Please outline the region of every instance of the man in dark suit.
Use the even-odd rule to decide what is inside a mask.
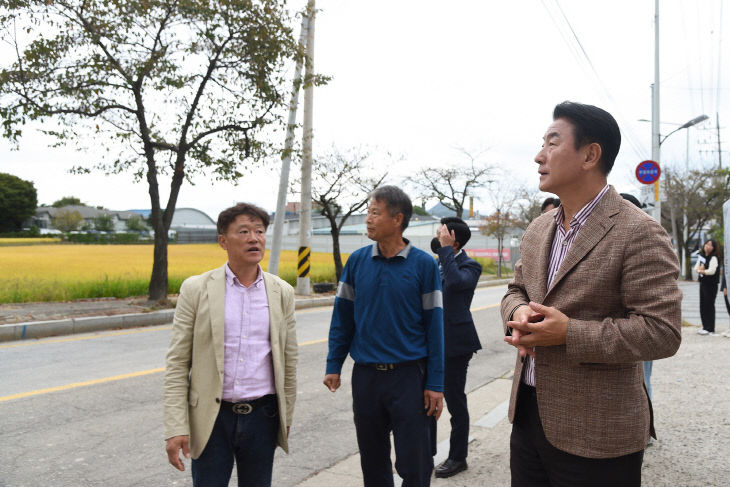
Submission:
[[[473,354],[481,347],[470,311],[471,302],[481,271],[481,265],[466,255],[463,248],[470,238],[471,233],[467,224],[459,218],[450,217],[441,219],[441,226],[437,231],[437,236],[432,242],[432,250],[438,254],[439,266],[441,273],[444,303],[445,374],[444,379],[444,395],[451,418],[450,449],[448,459],[436,468],[435,476],[442,478],[450,477],[468,468],[466,460],[468,447],[469,419],[465,389],[466,377],[468,364]]]

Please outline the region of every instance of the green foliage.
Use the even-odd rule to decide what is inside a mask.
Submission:
[[[0,232],[15,232],[21,230],[23,222],[33,215],[37,205],[37,193],[32,182],[23,180],[13,175],[4,173],[0,173]]]
[[[685,277],[691,276],[689,255],[694,249],[694,243],[702,233],[704,229],[709,229],[711,235],[720,242],[724,241],[721,229],[723,220],[722,206],[730,197],[730,170],[723,168],[695,169],[688,171],[684,171],[668,167],[663,173],[662,177],[666,185],[667,203],[662,205],[662,224],[669,234],[673,235],[673,229],[677,228],[677,232],[674,236],[686,255],[684,272]],[[684,213],[686,213],[688,239],[684,240]],[[674,225],[671,223],[674,216]]]
[[[149,223],[158,236],[156,253],[163,256],[169,227],[181,185],[186,180],[191,183],[203,172],[218,179],[235,180],[242,178],[246,167],[274,153],[271,134],[282,125],[287,62],[301,55],[289,26],[292,22],[282,0],[70,0],[66,1],[16,0],[0,3],[1,38],[18,54],[14,62],[0,70],[0,114],[2,135],[17,145],[24,126],[31,121],[52,121],[43,132],[56,138],[58,145],[69,144],[83,148],[108,141],[109,156],[95,166],[76,166],[72,171],[83,174],[95,169],[110,173],[130,172],[136,180],[148,181],[152,210]],[[152,299],[164,298],[167,261],[163,258],[155,260],[149,294]],[[169,176],[169,191],[159,191],[159,176]],[[321,84],[324,78],[318,76],[306,82]],[[166,205],[160,199],[160,193],[169,195]]]
[[[112,215],[108,213],[103,213],[94,218],[94,229],[101,232],[113,232],[115,227],[114,223],[114,219]]]
[[[128,231],[133,232],[144,232],[149,230],[149,229],[145,222],[143,217],[140,215],[136,215],[130,217],[126,222],[126,227]]]
[[[0,233],[0,238],[58,238],[54,235],[41,235],[39,229],[36,225],[32,225],[28,230],[23,230],[16,232],[10,232]]]
[[[67,206],[85,206],[83,202],[78,198],[71,196],[66,196],[54,202],[51,206],[55,208],[59,208]]]
[[[108,234],[90,233],[78,233],[76,234],[70,234],[66,237],[69,242],[85,244],[124,244],[147,243],[149,242],[141,239],[139,233],[112,233]]]
[[[485,257],[471,257],[476,261],[482,266],[482,275],[493,275],[497,274],[497,264],[495,260],[491,258]],[[502,267],[502,274],[511,274],[512,270],[504,265]]]
[[[413,213],[416,215],[423,216],[427,216],[430,214],[422,207],[414,205],[413,208]]]
[[[52,224],[54,228],[64,233],[66,233],[78,230],[80,225],[84,220],[83,216],[78,211],[60,210],[52,219]]]

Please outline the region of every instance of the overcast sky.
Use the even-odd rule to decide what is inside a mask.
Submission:
[[[651,118],[651,86],[654,78],[654,1],[646,0],[583,1],[579,0],[468,1],[392,0],[319,0],[316,24],[315,61],[316,71],[333,77],[329,85],[315,89],[314,113],[315,153],[335,145],[342,149],[360,145],[377,148],[375,159],[382,168],[391,162],[381,154],[388,151],[404,158],[391,171],[390,182],[395,183],[420,166],[466,161],[453,147],[477,151],[485,148],[484,160],[504,167],[512,183],[537,187],[538,178],[534,159],[555,104],[567,99],[607,108],[618,120],[624,141],[609,182],[623,192],[640,193],[633,171],[638,163],[651,157],[651,124],[637,121]],[[717,74],[730,71],[730,4],[723,9],[721,0],[666,0],[661,2],[661,120],[680,124],[704,113],[711,119],[690,131],[690,165],[704,167],[717,162],[715,116],[719,112],[724,166],[730,163],[730,77]],[[117,210],[150,207],[146,184],[133,182],[130,174],[72,176],[66,171],[73,165],[92,161],[95,155],[48,147],[49,141],[28,130],[17,151],[11,151],[8,142],[0,141],[0,170],[34,182],[41,204],[72,194],[87,203]],[[198,178],[196,186],[183,185],[177,207],[198,207],[215,218],[220,210],[238,201],[249,201],[274,210],[278,185],[278,161],[272,161],[268,167],[254,170],[235,185]],[[682,131],[671,136],[662,147],[662,165],[685,165],[686,134]],[[489,211],[487,188],[476,193],[476,208]],[[304,7],[306,0],[290,1],[292,11]],[[669,133],[675,126],[662,125],[662,133]]]

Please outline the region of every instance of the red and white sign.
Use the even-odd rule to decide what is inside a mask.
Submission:
[[[652,184],[656,182],[659,178],[661,174],[661,171],[658,163],[654,161],[650,160],[645,160],[640,163],[636,168],[636,176],[639,182],[646,184]]]
[[[474,249],[470,248],[465,250],[467,254],[471,257],[485,257],[490,258],[497,261],[499,254],[498,249],[494,248]],[[502,248],[502,261],[510,261],[510,248]]]

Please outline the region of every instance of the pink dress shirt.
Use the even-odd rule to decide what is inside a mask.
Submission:
[[[557,227],[554,236],[552,244],[548,272],[547,289],[549,290],[553,280],[569,251],[581,228],[585,223],[592,212],[609,189],[609,185],[606,185],[594,198],[579,211],[575,214],[570,223],[568,232],[566,233],[563,227],[564,219],[564,210],[562,206],[559,207],[555,217]],[[523,382],[531,386],[535,387],[535,371],[534,360],[528,355],[525,360],[523,378]]]
[[[259,266],[257,280],[248,287],[243,286],[227,264],[226,271],[225,321],[224,348],[224,375],[222,399],[231,402],[242,402],[259,398],[268,394],[275,394],[275,388],[270,337],[268,300],[262,271]]]

